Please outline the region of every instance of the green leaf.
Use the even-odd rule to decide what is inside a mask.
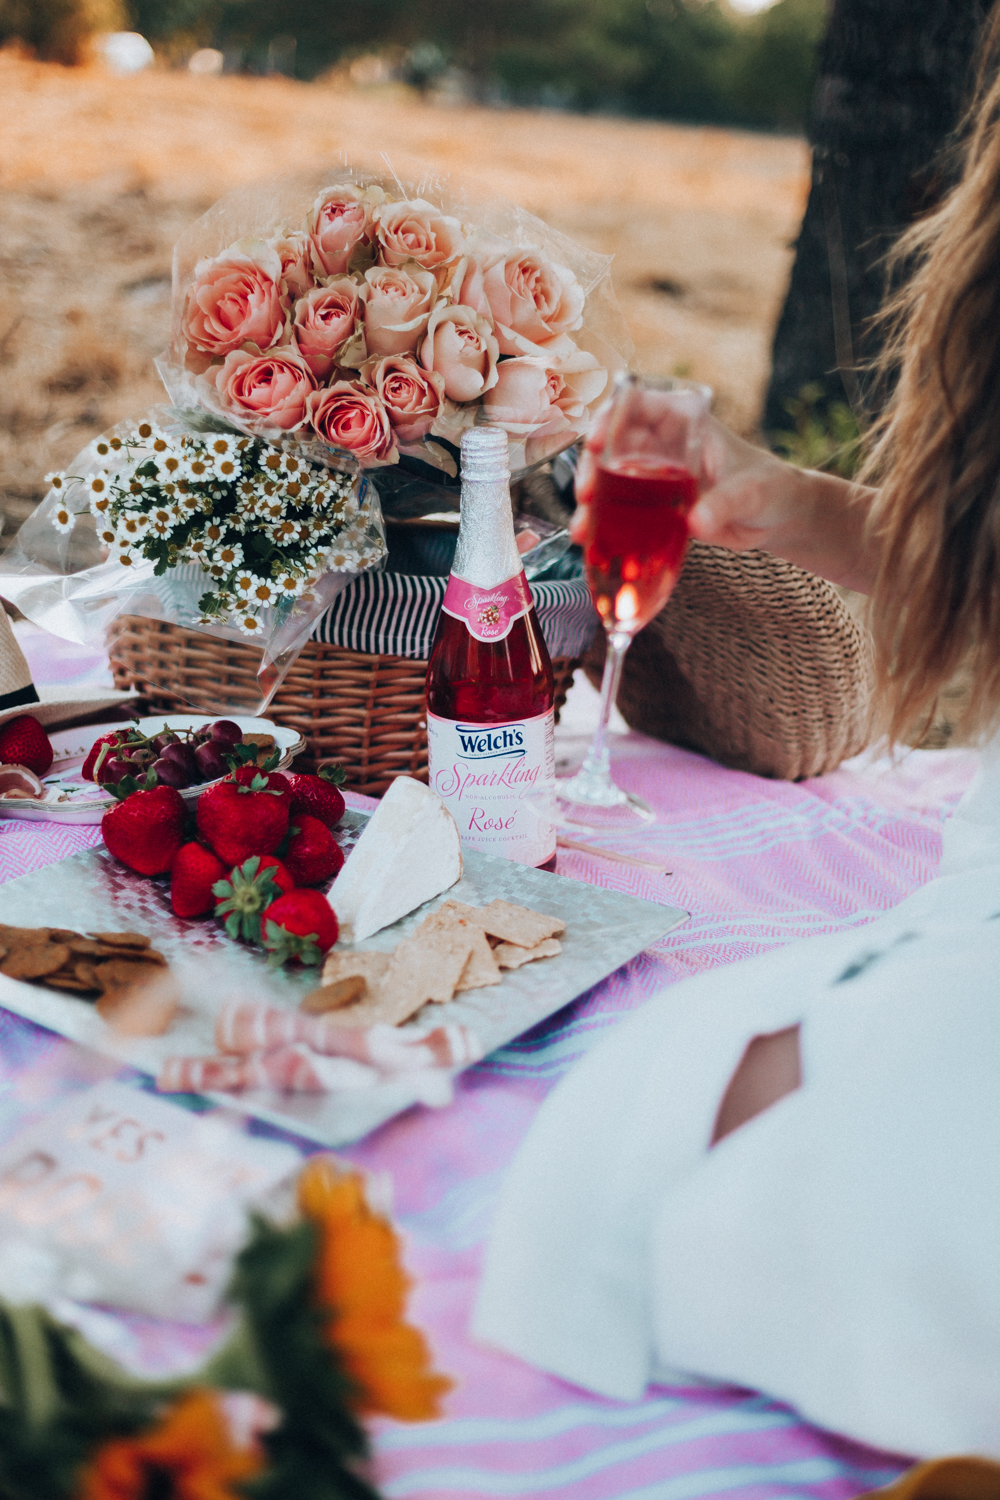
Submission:
[[[309,1222],[282,1229],[256,1217],[251,1240],[239,1257],[229,1297],[241,1310],[246,1329],[261,1366],[264,1393],[285,1413],[280,1425],[262,1438],[269,1460],[268,1472],[245,1485],[246,1494],[261,1500],[377,1500],[377,1493],[358,1472],[358,1463],[368,1455],[365,1431],[348,1404],[354,1392],[335,1352],[324,1336],[324,1319],[315,1306],[313,1268],[319,1231]]]
[[[346,779],[346,771],[342,764],[328,764],[319,768],[318,773],[319,777],[327,781],[336,787],[342,786]]]

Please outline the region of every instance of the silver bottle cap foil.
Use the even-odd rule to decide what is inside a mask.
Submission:
[[[462,434],[461,447],[462,486],[460,528],[452,572],[477,587],[493,588],[521,572],[522,564],[516,545],[509,486],[508,434],[501,428],[487,425],[469,428]]]
[[[461,436],[461,474],[463,482],[509,481],[510,475],[507,432],[498,426],[483,425],[467,428]]]

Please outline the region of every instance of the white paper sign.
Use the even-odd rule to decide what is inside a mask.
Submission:
[[[59,1295],[190,1322],[202,1322],[213,1315],[230,1275],[233,1257],[247,1237],[247,1211],[299,1167],[300,1159],[294,1147],[247,1136],[224,1118],[196,1115],[133,1087],[106,1081],[78,1093],[0,1148],[0,1287],[11,1300],[44,1300]]]

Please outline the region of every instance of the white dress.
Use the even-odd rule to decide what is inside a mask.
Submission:
[[[995,742],[947,827],[941,874],[878,921],[848,933],[800,941],[776,952],[672,985],[604,1038],[546,1100],[508,1175],[493,1228],[474,1326],[477,1335],[579,1385],[610,1397],[635,1401],[649,1382],[691,1375],[766,1391],[821,1426],[882,1448],[923,1458],[968,1451],[1000,1458],[1000,742]],[[804,1086],[708,1149],[719,1102],[750,1038],[799,1023]]]

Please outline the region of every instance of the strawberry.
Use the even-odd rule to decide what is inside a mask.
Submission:
[[[288,826],[287,798],[280,786],[270,787],[270,777],[256,773],[245,783],[230,776],[208,787],[198,800],[197,823],[199,831],[222,861],[230,868],[241,864],[252,855],[272,854],[285,837]]]
[[[290,788],[288,779],[284,773],[274,772],[264,772],[251,765],[239,767],[231,772],[231,778],[241,786],[251,786],[257,777],[261,777],[267,790],[280,793],[287,802],[290,798]]]
[[[13,718],[0,727],[0,764],[24,766],[40,777],[46,775],[52,766],[53,752],[48,737],[36,719],[28,713]]]
[[[147,789],[137,790],[104,814],[101,827],[105,844],[111,854],[130,868],[144,875],[156,875],[168,872],[184,840],[187,811],[179,792],[165,785]]]
[[[290,810],[293,816],[300,813],[312,815],[331,828],[339,823],[345,811],[345,798],[328,777],[287,772],[283,774],[291,789]]]
[[[264,946],[270,950],[269,964],[274,968],[294,958],[306,965],[318,965],[324,953],[337,941],[339,933],[337,918],[324,895],[315,891],[296,889],[281,896],[267,907],[262,916]]]
[[[98,737],[88,753],[81,770],[81,776],[87,780],[96,781],[95,769],[97,761],[103,747],[108,746],[114,747],[120,744],[128,734],[128,729],[120,729]],[[111,758],[109,751],[102,760],[102,764]]]
[[[226,873],[225,867],[213,852],[200,843],[192,841],[182,845],[175,857],[171,869],[171,905],[176,915],[186,918],[200,917],[212,911],[215,905],[213,887]]]
[[[218,878],[212,888],[216,917],[225,922],[225,929],[230,937],[258,944],[262,942],[261,929],[261,913],[278,897],[294,889],[296,883],[283,864],[272,856],[254,856],[232,870],[227,877]]]
[[[305,814],[297,814],[288,831],[290,836],[284,855],[284,861],[297,886],[315,886],[339,872],[344,863],[344,855],[326,824],[315,817]]]

